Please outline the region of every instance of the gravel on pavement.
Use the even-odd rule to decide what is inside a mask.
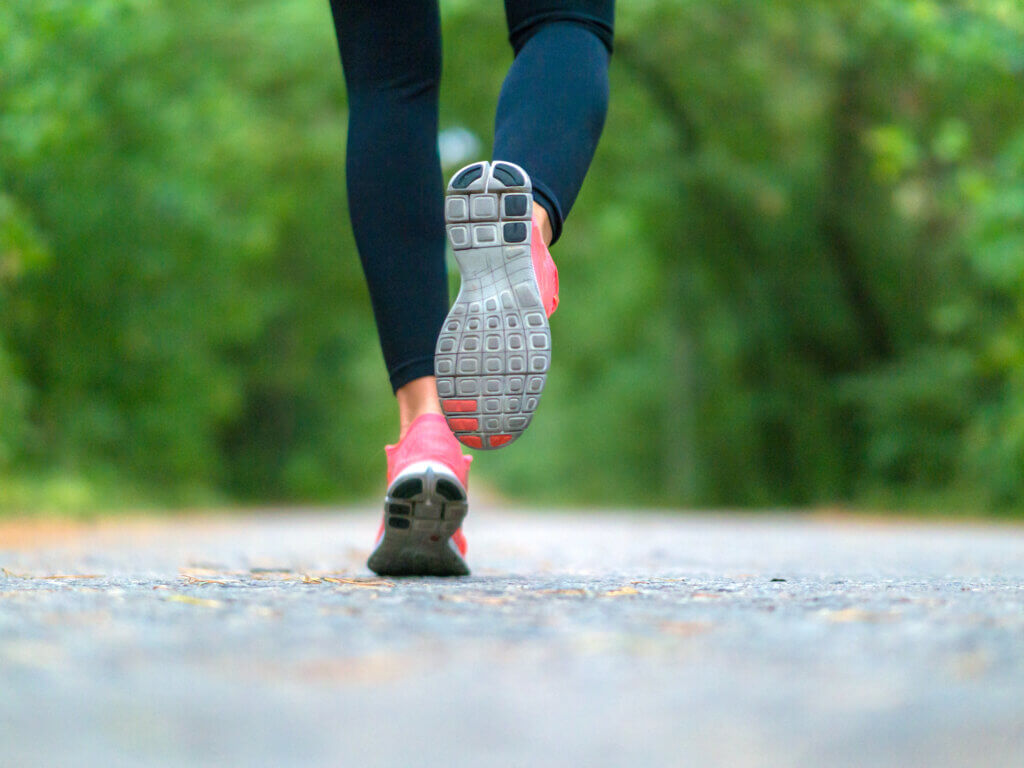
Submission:
[[[5,768],[185,766],[523,766],[859,767],[1024,767],[1024,527],[801,516],[562,511],[474,513],[467,522],[473,576],[460,579],[379,579],[364,568],[378,513],[369,509],[115,520],[70,526],[0,523],[0,765]]]

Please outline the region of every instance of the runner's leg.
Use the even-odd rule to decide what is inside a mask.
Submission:
[[[493,158],[510,161],[525,168],[532,180],[534,197],[551,224],[551,242],[559,238],[563,222],[576,198],[596,148],[603,127],[608,104],[608,66],[612,48],[614,0],[505,0],[506,16],[515,59],[505,79],[498,102]]]
[[[440,21],[437,0],[330,0],[348,92],[349,110],[347,169],[348,204],[355,238],[370,294],[387,370],[402,411],[402,432],[420,413],[439,412],[433,378],[434,345],[448,306],[442,202],[443,182],[437,148],[438,98],[441,69]]]

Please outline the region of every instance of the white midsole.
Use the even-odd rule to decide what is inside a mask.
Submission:
[[[397,485],[400,481],[412,476],[419,477],[424,477],[428,469],[433,471],[434,475],[439,478],[443,478],[452,481],[460,490],[466,496],[466,489],[458,478],[444,463],[427,460],[416,462],[403,469],[394,479],[389,486],[388,493],[390,494],[391,488]]]

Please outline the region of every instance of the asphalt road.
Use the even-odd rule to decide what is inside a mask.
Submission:
[[[363,566],[377,518],[371,509],[331,513],[287,512],[243,517],[121,522],[51,530],[0,525],[0,767],[199,766],[500,766],[894,767],[1024,766],[1024,528],[1007,526],[903,524],[793,517],[473,512],[467,525],[474,576],[460,579],[375,579]]]

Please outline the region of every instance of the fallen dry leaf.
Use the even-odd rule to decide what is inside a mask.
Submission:
[[[394,587],[395,583],[389,581],[376,579],[342,578],[330,577],[324,576],[321,580],[331,583],[361,588],[380,589],[389,589]]]
[[[277,571],[273,572],[264,572],[256,574],[250,574],[250,578],[254,580],[267,581],[290,581],[299,580],[303,577],[293,572],[285,571]]]
[[[600,595],[602,597],[615,597],[635,595],[640,594],[638,590],[632,587],[625,586],[627,587],[622,587],[605,592]]]
[[[204,607],[214,608],[223,606],[223,602],[216,600],[194,597],[189,595],[173,594],[165,599],[169,601]]]
[[[3,567],[2,572],[6,577],[36,580],[61,580],[84,579],[96,579],[105,577],[101,574],[65,574],[43,575],[39,576],[28,574],[21,574],[15,573]]]
[[[185,579],[187,584],[209,584],[226,585],[230,583],[238,583],[233,581],[229,582],[229,581],[219,579],[199,578],[189,575],[183,575],[182,578]]]
[[[539,590],[538,594],[556,595],[579,596],[584,596],[588,593],[586,590],[578,588],[571,588],[567,589],[551,589]]]

